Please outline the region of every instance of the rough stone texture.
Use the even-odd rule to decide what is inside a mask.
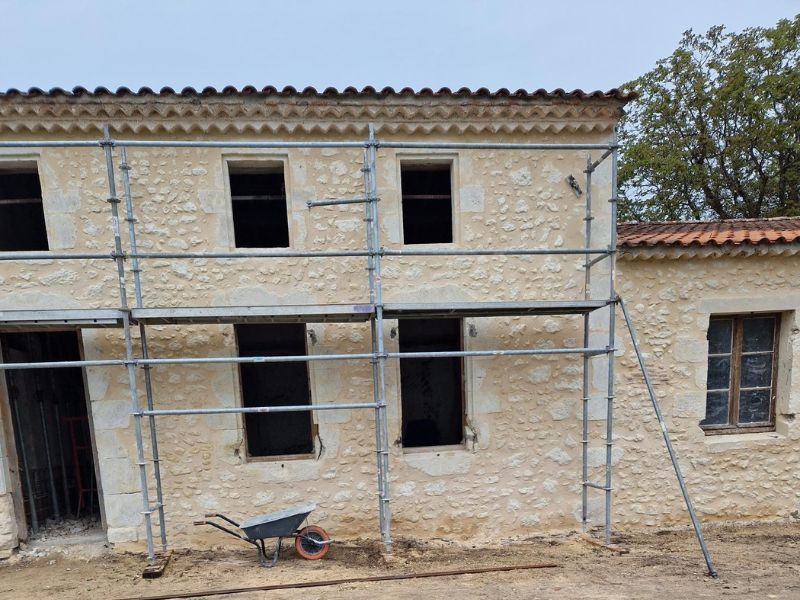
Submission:
[[[393,532],[397,535],[485,540],[576,528],[580,505],[581,369],[579,357],[509,357],[466,361],[467,440],[462,448],[409,452],[400,448],[399,367],[395,360],[387,364]],[[783,257],[621,261],[618,284],[631,306],[698,510],[705,520],[781,516],[797,508],[798,433],[792,414],[800,404],[797,357],[782,364],[778,433],[727,441],[705,438],[698,426],[705,382],[704,337],[709,311],[702,302],[745,298],[800,297],[796,260]],[[228,415],[163,418],[158,422],[165,500],[171,543],[203,545],[219,538],[190,525],[197,515],[216,510],[242,516],[313,499],[319,506],[314,518],[340,538],[376,534],[376,490],[373,413],[353,411],[315,415],[319,428],[314,460],[247,460],[240,417]],[[225,174],[229,160],[284,162],[290,206],[290,243],[297,250],[364,248],[363,207],[347,206],[306,209],[307,199],[362,195],[361,150],[345,149],[233,152],[210,149],[130,149],[139,248],[145,251],[229,250],[234,240]],[[578,177],[585,165],[585,152],[509,152],[480,150],[439,153],[380,150],[378,158],[382,245],[400,247],[399,159],[450,158],[454,164],[455,243],[461,247],[583,246],[583,203],[564,182],[569,173]],[[143,263],[144,299],[149,306],[361,302],[367,298],[365,264],[362,258],[335,259],[150,260]],[[385,301],[572,299],[583,297],[582,257],[480,257],[384,258],[383,277]],[[618,328],[614,525],[618,526],[667,525],[687,520],[624,330]],[[86,368],[109,541],[141,543],[143,531],[127,375],[123,368]],[[111,251],[104,161],[99,149],[42,149],[39,155],[48,224],[59,221],[58,246],[73,251]],[[111,261],[0,264],[1,308],[116,307],[116,274]],[[153,384],[158,407],[236,406],[241,401],[235,365],[184,365],[153,369]],[[574,346],[582,344],[582,318],[510,317],[465,322],[466,349]],[[151,356],[235,356],[233,327],[211,326],[148,328]],[[311,363],[312,396],[315,402],[371,402],[373,386],[368,362]],[[369,351],[369,325],[312,324],[311,354]],[[602,481],[604,456],[605,358],[595,358],[591,374],[591,480]],[[609,140],[610,117],[591,127],[570,128],[567,116],[561,133],[520,135],[516,130],[480,135],[493,141],[601,142]],[[119,330],[85,330],[82,335],[85,359],[123,356]],[[593,246],[607,245],[608,203],[596,201]],[[606,345],[609,311],[599,311],[591,317],[592,344]],[[784,319],[786,356],[800,356],[796,320]],[[594,174],[594,198],[609,197],[609,161]],[[595,298],[607,295],[607,264],[599,263],[592,291]],[[0,496],[0,522],[14,522],[10,496]],[[385,322],[387,350],[397,350],[396,322]],[[599,492],[591,491],[591,518],[600,518]],[[416,130],[408,129],[395,137],[409,140]],[[149,456],[149,433],[144,422],[146,451]],[[436,139],[465,139],[450,133]]]
[[[629,309],[643,344],[654,383],[696,507],[703,520],[752,519],[785,516],[798,508],[800,492],[796,473],[800,462],[800,430],[796,422],[796,399],[800,385],[800,331],[796,312],[800,306],[800,266],[794,256],[685,257],[678,259],[649,259],[642,253],[636,259],[619,261],[621,295],[629,299]],[[706,349],[705,335],[710,314],[774,311],[782,312],[779,351],[776,432],[706,437],[698,425],[705,411]],[[679,493],[670,480],[669,466],[658,444],[658,429],[633,362],[635,357],[629,352],[620,359],[618,398],[614,413],[620,416],[618,430],[625,453],[616,472],[615,514],[629,521],[650,525],[681,520]]]
[[[14,511],[12,497],[10,493],[0,494],[0,549],[6,550],[17,547],[18,543],[18,529]]]

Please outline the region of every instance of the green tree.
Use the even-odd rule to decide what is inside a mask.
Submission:
[[[772,28],[750,28],[735,34],[718,25],[702,36],[687,30],[674,54],[657,62],[655,68],[625,86],[640,93],[640,97],[629,105],[621,124],[620,217],[626,220],[673,220],[786,216],[800,214],[800,20],[800,14],[792,20],[781,20]]]

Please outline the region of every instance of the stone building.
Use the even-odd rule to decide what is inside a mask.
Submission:
[[[363,204],[308,207],[309,200],[364,197],[362,148],[235,148],[235,143],[255,140],[364,140],[371,122],[380,141],[607,144],[628,96],[624,93],[353,90],[226,90],[13,91],[0,95],[0,141],[98,140],[107,124],[112,137],[133,140],[228,140],[232,147],[129,147],[126,152],[140,253],[351,250],[366,246]],[[700,518],[703,522],[776,518],[797,514],[800,389],[800,261],[800,219],[619,226],[616,289],[628,302]],[[386,360],[386,372],[392,530],[396,536],[486,541],[581,527],[582,368],[579,355],[539,355]],[[124,221],[112,220],[103,147],[0,147],[0,343],[4,363],[125,358],[112,230],[122,226],[123,252],[131,252]],[[375,436],[371,411],[346,410],[255,415],[228,414],[158,417],[164,509],[171,544],[203,545],[219,537],[190,525],[199,514],[216,511],[245,516],[307,501],[318,503],[314,519],[341,538],[376,535]],[[6,370],[0,391],[0,550],[7,553],[30,534],[77,515],[94,517],[110,543],[141,544],[144,526],[128,375],[124,364],[92,365],[77,369]],[[586,244],[583,176],[588,152],[410,147],[377,149],[380,243],[384,248],[582,248]],[[269,323],[242,315],[238,322],[170,321],[164,310],[191,307],[240,307],[360,305],[369,301],[365,256],[144,259],[140,262],[143,304],[163,310],[147,324],[148,350],[153,358],[369,353],[370,323],[320,318],[308,323]],[[584,255],[384,256],[381,276],[385,303],[566,301],[583,298]],[[159,365],[151,369],[154,404],[161,409],[373,402],[373,379],[368,360],[297,363]],[[688,520],[624,325],[616,321],[614,527],[673,526]],[[383,333],[387,353],[430,349],[448,351],[582,347],[582,315],[455,315],[452,319],[386,318]],[[606,357],[593,357],[588,385],[589,480],[601,481],[605,473]],[[607,159],[593,174],[593,247],[609,247],[611,167]],[[608,259],[595,265],[590,298],[608,298]],[[92,322],[43,320],[50,309],[94,310]],[[608,313],[590,315],[590,346],[606,345]],[[108,254],[108,258],[4,260],[25,253]],[[602,492],[589,490],[589,520],[602,523]],[[130,260],[125,260],[127,296],[135,305]],[[123,190],[119,157],[115,152],[117,189]],[[140,330],[134,329],[134,353],[141,355]],[[146,386],[143,369],[135,370],[140,390]],[[145,457],[152,451],[145,419]],[[22,309],[40,316],[19,320]]]

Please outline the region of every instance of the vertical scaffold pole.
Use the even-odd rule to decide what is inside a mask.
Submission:
[[[644,380],[650,399],[656,415],[663,438],[679,484],[680,489],[690,517],[695,533],[706,563],[709,575],[716,578],[717,574],[713,566],[692,502],[669,435],[666,426],[645,362],[631,319],[624,301],[619,297],[619,302],[630,336]]]
[[[124,258],[121,240],[118,207],[119,199],[117,195],[113,161],[113,142],[110,137],[108,126],[103,129],[104,138],[101,142],[105,152],[109,194],[108,201],[111,207],[112,221],[115,249],[115,260],[117,267],[120,303],[123,316],[123,323],[124,341],[131,402],[137,450],[137,463],[139,467],[140,481],[146,537],[148,562],[152,563],[155,559],[153,544],[152,526],[151,517],[152,511],[149,500],[141,423],[141,410],[139,404],[137,383],[130,320],[130,312],[127,299]]]
[[[607,358],[607,404],[606,427],[606,466],[605,489],[605,517],[604,526],[605,542],[608,546],[611,542],[612,468],[613,430],[614,380],[614,359],[616,302],[615,283],[615,256],[617,240],[616,227],[617,211],[618,131],[615,125],[612,141],[611,170],[610,222],[609,263],[609,310]]]
[[[589,385],[590,355],[584,353],[583,358],[582,406],[582,492],[581,505],[582,531],[586,532],[588,528],[588,447],[589,442],[588,421]],[[585,245],[587,249],[591,248],[592,218],[592,164],[591,155],[587,159],[585,190],[586,200],[585,219]],[[592,255],[587,253],[585,258],[584,300],[591,300],[591,263]],[[586,312],[583,319],[584,334],[583,339],[583,348],[589,348],[590,315]]]
[[[365,144],[363,151],[363,160],[362,167],[364,196],[368,200],[364,203],[367,256],[367,267],[369,292],[369,303],[374,307],[370,320],[371,340],[371,349],[372,357],[370,361],[373,386],[373,401],[376,406],[374,415],[376,470],[379,529],[382,533],[383,521],[383,504],[382,500],[384,496],[383,479],[383,464],[381,452],[381,442],[382,438],[380,413],[377,407],[379,403],[379,382],[377,353],[378,343],[378,331],[376,326],[374,306],[375,306],[375,261],[376,251],[373,247],[373,236],[372,229],[374,220],[372,213],[372,203],[369,199],[371,187],[370,176],[370,160],[368,148]]]
[[[366,149],[367,169],[366,173],[368,206],[370,211],[369,231],[372,237],[373,270],[374,294],[373,304],[374,308],[374,336],[375,346],[374,351],[377,355],[376,368],[377,379],[374,383],[377,388],[376,429],[378,437],[378,452],[379,500],[379,512],[381,539],[384,551],[390,551],[392,542],[390,528],[389,463],[388,423],[385,388],[385,363],[386,359],[384,345],[380,242],[377,178],[377,144],[374,124],[368,124],[369,139]]]
[[[134,216],[129,172],[130,170],[125,147],[120,147],[119,152],[126,216],[131,254],[131,269],[134,281],[135,302],[138,309],[143,307],[142,291],[140,274],[141,270],[139,260],[137,256],[137,247]],[[159,529],[162,551],[166,551],[167,544],[164,506],[156,423],[155,417],[150,414],[148,423],[150,433],[152,458],[156,488],[156,504],[159,520]],[[154,399],[151,376],[151,365],[143,365],[147,408],[151,411],[154,409]],[[139,323],[141,350],[142,358],[149,358],[146,328],[145,323]]]

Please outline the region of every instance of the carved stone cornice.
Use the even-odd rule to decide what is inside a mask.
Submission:
[[[573,133],[601,133],[610,131],[621,114],[623,105],[632,97],[615,91],[586,94],[582,92],[487,93],[435,92],[337,92],[333,93],[241,91],[205,93],[131,91],[122,89],[115,92],[19,92],[12,90],[0,95],[0,135],[7,139],[15,137],[80,135],[97,136],[103,125],[110,125],[115,135],[219,136],[281,136],[298,135],[321,136],[365,136],[367,123],[374,122],[383,136],[436,135],[511,135]]]

